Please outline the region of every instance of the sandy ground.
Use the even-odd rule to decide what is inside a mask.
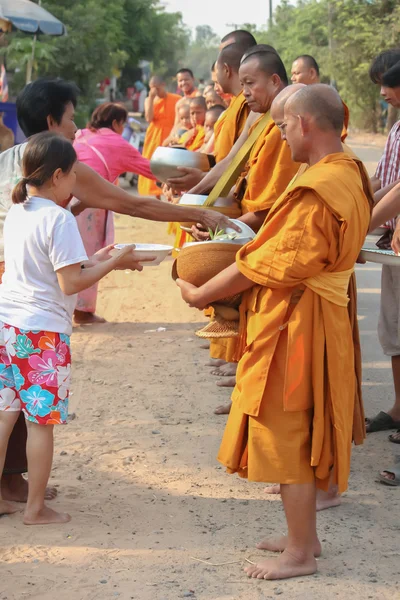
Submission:
[[[386,433],[374,434],[363,447],[355,448],[350,485],[341,507],[319,514],[318,525],[324,549],[316,576],[279,582],[249,581],[243,573],[246,558],[255,561],[264,554],[253,546],[266,535],[284,532],[284,519],[280,497],[264,496],[262,484],[252,484],[225,473],[215,460],[226,417],[213,416],[214,407],[229,398],[229,391],[219,390],[205,365],[208,356],[192,333],[203,316],[185,306],[170,278],[171,260],[156,268],[148,268],[141,274],[114,273],[102,282],[98,309],[110,322],[102,326],[77,328],[73,336],[74,370],[71,410],[77,417],[57,432],[52,482],[59,486],[59,497],[51,504],[72,514],[73,520],[65,526],[24,527],[19,514],[0,519],[0,600],[78,600],[172,600],[191,597],[200,600],[265,600],[279,595],[286,600],[391,599],[400,597],[399,525],[400,491],[375,483],[377,471],[392,463],[392,451]],[[381,355],[375,331],[379,297],[379,267],[371,264],[359,268],[360,305],[359,311],[364,351],[365,396],[368,412],[387,407],[391,397],[389,361]],[[117,217],[117,241],[167,242],[166,226]]]

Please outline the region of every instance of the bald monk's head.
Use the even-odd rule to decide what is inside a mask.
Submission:
[[[250,108],[253,112],[262,113],[268,112],[275,97],[287,86],[288,82],[286,71],[282,61],[277,53],[272,47],[264,45],[260,45],[250,49],[245,53],[242,59],[239,71],[239,77],[243,89],[243,93]]]
[[[224,48],[224,47],[234,43],[244,44],[248,44],[249,47],[257,44],[256,40],[250,32],[246,30],[236,30],[229,33],[221,39],[220,45],[220,49]]]
[[[272,103],[270,111],[271,116],[277,126],[280,128],[284,120],[284,108],[287,101],[294,94],[301,89],[305,87],[305,84],[292,84],[292,85],[285,87],[275,98]]]
[[[310,55],[305,54],[300,56],[295,59],[292,65],[291,75],[291,79],[292,83],[302,83],[308,85],[314,84],[320,82],[319,69],[318,64],[314,58]]]
[[[215,65],[216,80],[224,93],[229,94],[238,95],[241,89],[241,86],[239,76],[239,70],[242,58],[247,51],[255,45],[252,43],[240,42],[242,43],[233,43],[226,46],[221,50]]]
[[[191,98],[190,103],[190,118],[192,127],[195,127],[199,125],[202,126],[204,125],[207,108],[205,98],[202,96]]]
[[[204,97],[206,101],[207,110],[214,106],[219,105],[223,105],[224,103],[223,99],[220,97],[214,89],[213,89],[208,92],[208,93],[204,95]]]
[[[342,101],[338,93],[333,87],[323,84],[317,84],[310,86],[306,86],[295,93],[286,101],[284,108],[284,123],[280,126],[291,150],[293,160],[311,165],[316,163],[328,154],[342,152],[341,134],[344,122],[344,109]]]
[[[154,89],[156,92],[157,96],[161,98],[165,97],[167,93],[166,89],[166,85],[164,80],[161,76],[157,75],[155,75],[151,77],[149,84],[150,90]]]

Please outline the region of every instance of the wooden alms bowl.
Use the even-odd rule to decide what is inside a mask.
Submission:
[[[209,241],[211,242],[202,242],[186,245],[181,249],[173,266],[172,276],[175,280],[179,278],[196,286],[200,287],[223,270],[231,265],[235,262],[236,255],[241,246],[237,244]]]

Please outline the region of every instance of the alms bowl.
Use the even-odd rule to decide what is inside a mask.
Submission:
[[[208,155],[204,153],[195,152],[180,148],[158,147],[155,151],[150,161],[150,167],[152,172],[158,180],[164,183],[169,179],[183,176],[184,174],[177,167],[186,167],[199,169],[204,172],[210,171],[211,165],[211,161]]]

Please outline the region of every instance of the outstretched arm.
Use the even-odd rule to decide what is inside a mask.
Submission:
[[[89,167],[79,162],[76,167],[77,181],[72,194],[87,207],[100,208],[135,217],[150,220],[164,222],[199,222],[207,228],[209,227],[215,230],[216,226],[223,228],[231,225],[229,219],[219,213],[209,210],[185,207],[181,207],[170,203],[161,202],[155,198],[135,196],[108,182]]]
[[[400,183],[397,183],[378,203],[373,210],[370,226],[370,231],[372,231],[386,222],[390,219],[396,217],[400,212]]]

